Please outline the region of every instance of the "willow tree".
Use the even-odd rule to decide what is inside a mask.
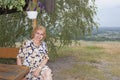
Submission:
[[[57,48],[54,46],[58,46],[58,43],[57,45],[53,44],[59,41],[59,44],[62,45],[70,44],[72,41],[74,39],[78,37],[82,36],[87,33],[91,33],[91,32],[95,26],[96,28],[97,26],[97,24],[94,19],[96,15],[96,10],[97,8],[95,4],[95,0],[56,0],[55,12],[53,13],[48,13],[50,14],[45,13],[41,14],[38,19],[39,23],[40,24],[45,25],[47,28],[48,33],[47,36],[47,42],[53,47],[50,47],[52,52],[53,51],[55,50],[52,48]]]
[[[57,44],[55,43],[59,43],[60,47],[62,45],[67,45],[71,43],[73,39],[78,38],[76,37],[82,36],[87,33],[91,33],[94,27],[97,27],[97,23],[95,22],[94,18],[96,15],[96,9],[97,9],[95,4],[95,0],[55,0],[55,8],[54,12],[50,12],[50,10],[49,8],[49,12],[43,11],[39,15],[37,19],[37,21],[38,25],[42,25],[46,27],[47,29],[47,36],[46,40],[48,44],[51,53],[52,53],[56,52],[58,45],[59,44],[55,45]],[[11,26],[11,25],[14,26],[15,29],[12,31],[16,30],[19,30],[14,33],[15,34],[19,34],[18,32],[22,33],[18,36],[20,36],[24,33],[26,34],[24,37],[27,35],[27,38],[28,36],[28,32],[30,35],[32,25],[31,24],[31,20],[30,20],[25,17],[19,17],[23,15],[24,14],[17,13],[12,15],[18,15],[16,16],[9,16],[10,20],[7,20],[2,17],[1,23],[8,26]],[[22,36],[21,38],[17,36],[11,36],[14,41],[15,42],[17,40],[23,38]],[[12,22],[8,25],[7,22],[7,21],[11,21]],[[0,26],[1,29],[0,30],[3,31],[1,27],[3,26]],[[8,28],[6,32],[8,32],[9,29]],[[14,20],[18,21],[15,23],[14,23],[15,21]],[[13,32],[11,31],[10,31],[11,34]],[[27,34],[24,32],[28,31],[27,32]],[[2,39],[1,37],[0,35],[0,39]],[[9,44],[10,43],[9,40],[8,40]],[[16,24],[19,23],[18,25]],[[20,27],[23,26],[25,27]],[[10,41],[13,41],[13,40],[11,40]],[[21,19],[18,19],[19,18]],[[5,34],[5,31],[4,32]],[[3,35],[4,37],[4,34]]]

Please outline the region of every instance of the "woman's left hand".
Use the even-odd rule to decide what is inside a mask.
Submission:
[[[40,68],[37,68],[33,73],[34,76],[37,77],[38,77],[41,70]]]

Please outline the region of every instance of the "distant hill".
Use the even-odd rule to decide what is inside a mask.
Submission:
[[[120,41],[120,27],[99,27],[97,31],[97,29],[94,29],[91,35],[87,35],[84,37],[80,37],[81,40],[92,41]]]

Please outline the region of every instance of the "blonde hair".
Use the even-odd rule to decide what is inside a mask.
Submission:
[[[39,30],[43,31],[43,41],[46,37],[46,28],[43,26],[39,26],[37,27],[32,31],[31,38],[34,38],[36,31]]]

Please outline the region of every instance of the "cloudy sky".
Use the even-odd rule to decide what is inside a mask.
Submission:
[[[103,27],[120,27],[120,0],[96,0],[96,4],[98,8],[97,18],[98,17],[99,18],[98,23],[100,23],[100,26]]]

